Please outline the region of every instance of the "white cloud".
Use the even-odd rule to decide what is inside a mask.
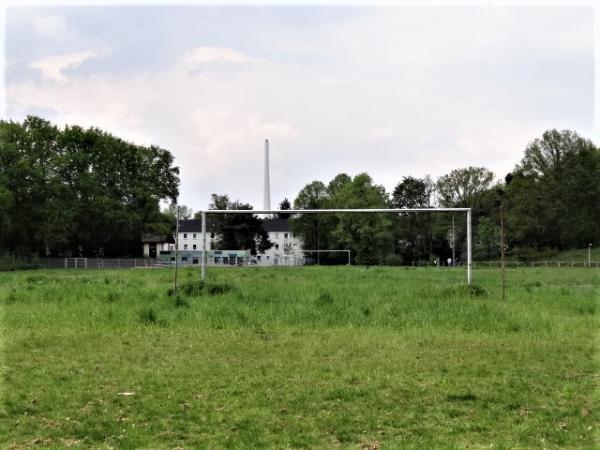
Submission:
[[[207,205],[211,192],[225,193],[258,206],[261,202],[263,139],[271,139],[272,199],[293,198],[302,186],[313,179],[327,181],[341,171],[354,174],[365,170],[390,190],[404,175],[422,176],[429,173],[435,177],[458,167],[483,164],[502,176],[518,162],[528,141],[550,127],[571,128],[586,132],[585,104],[581,99],[586,79],[572,78],[583,71],[581,61],[594,42],[586,39],[585,22],[560,10],[544,9],[508,9],[498,15],[487,9],[390,8],[382,10],[368,9],[345,20],[333,20],[311,30],[299,27],[288,34],[285,27],[262,26],[255,34],[256,41],[243,43],[254,55],[266,55],[263,61],[236,50],[243,44],[233,37],[219,47],[196,47],[171,60],[173,64],[147,70],[107,71],[68,78],[68,70],[100,54],[91,50],[72,53],[56,45],[56,54],[30,64],[55,84],[24,78],[6,86],[9,110],[20,113],[52,110],[47,118],[60,124],[94,125],[141,144],[158,144],[172,151],[181,170],[182,202],[198,209]],[[223,22],[223,35],[234,36],[236,31]],[[117,48],[118,42],[97,43]]]
[[[44,57],[31,62],[29,66],[40,71],[44,79],[60,82],[64,82],[68,79],[63,73],[65,70],[77,67],[87,60],[106,54],[107,50],[102,51],[85,50],[81,51]]]
[[[245,54],[229,48],[215,47],[198,47],[188,52],[182,57],[181,62],[184,67],[188,69],[193,69],[201,65],[212,62],[224,62],[237,64],[262,61],[259,59],[253,58]]]

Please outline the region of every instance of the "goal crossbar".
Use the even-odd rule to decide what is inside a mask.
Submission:
[[[201,213],[203,242],[202,247],[201,270],[201,279],[205,281],[206,229],[206,214],[270,214],[274,215],[319,214],[370,213],[386,213],[391,214],[414,213],[424,212],[425,213],[445,212],[466,213],[467,243],[467,283],[472,284],[472,232],[471,228],[472,216],[471,208],[368,208],[363,208],[359,209],[302,209],[280,210],[206,210],[198,211]]]

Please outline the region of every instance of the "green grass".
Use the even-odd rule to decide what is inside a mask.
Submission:
[[[542,258],[541,260],[556,261],[561,261],[570,262],[568,261],[586,262],[587,264],[588,258],[588,247],[583,249],[577,249],[561,251],[553,255],[546,258]],[[592,262],[600,261],[600,247],[593,246],[591,249],[590,254]]]
[[[209,283],[197,284],[198,270],[182,270],[179,294],[173,294],[171,270],[86,271],[66,270],[0,273],[1,361],[0,447],[5,448],[257,448],[380,448],[385,449],[516,448],[599,448],[599,402],[598,317],[600,309],[600,269],[510,269],[507,302],[500,301],[498,273],[491,270],[475,270],[476,289],[464,286],[465,270],[422,268],[305,267],[293,269],[209,269]]]

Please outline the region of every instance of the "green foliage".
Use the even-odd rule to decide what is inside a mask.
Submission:
[[[485,260],[497,259],[499,257],[500,241],[498,226],[494,223],[494,219],[490,217],[481,217],[476,232],[477,239],[476,237],[474,256],[476,259]]]
[[[544,133],[542,138],[534,140],[527,148],[523,159],[511,176],[507,189],[507,220],[511,239],[514,246],[531,248],[534,252],[543,248],[567,249],[585,247],[589,243],[600,242],[600,229],[597,225],[600,219],[600,151],[591,142],[580,137],[575,133],[567,130],[561,131],[551,130]]]
[[[251,254],[255,255],[260,252],[264,252],[274,245],[268,238],[268,234],[263,228],[261,219],[254,214],[220,214],[210,216],[206,221],[210,221],[211,227],[219,238],[213,244],[213,248],[226,250],[237,249],[241,249],[250,250]],[[251,210],[254,208],[249,204],[245,204],[238,201],[231,201],[227,195],[212,194],[212,201],[208,209],[217,210],[225,210],[229,209],[238,210]]]
[[[438,197],[441,206],[448,207],[466,207],[477,208],[482,195],[491,187],[494,179],[494,173],[483,167],[472,167],[457,169],[450,172],[450,173],[439,178],[436,185]]]
[[[53,254],[70,252],[74,255],[132,255],[140,249],[140,238],[143,232],[169,232],[169,223],[159,210],[159,202],[164,199],[175,199],[178,194],[178,169],[172,166],[174,158],[168,151],[155,146],[145,147],[134,145],[94,128],[84,129],[77,126],[68,126],[61,130],[41,118],[30,116],[21,123],[0,121],[0,227],[0,246],[13,254],[28,256],[32,254]]]
[[[316,249],[349,249],[357,264],[381,264],[392,239],[390,218],[383,215],[369,214],[332,214],[330,215],[301,215],[291,220],[293,232],[302,238],[305,248]],[[380,208],[388,207],[387,195],[383,186],[375,185],[367,173],[363,173],[352,178],[345,174],[338,174],[327,186],[319,181],[314,181],[301,190],[294,202],[295,209],[321,209]],[[329,255],[324,258],[335,258]]]

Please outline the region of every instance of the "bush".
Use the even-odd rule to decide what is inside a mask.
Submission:
[[[393,255],[388,255],[384,257],[383,264],[387,266],[399,266],[403,265],[403,257],[400,255],[395,255],[391,254]]]

